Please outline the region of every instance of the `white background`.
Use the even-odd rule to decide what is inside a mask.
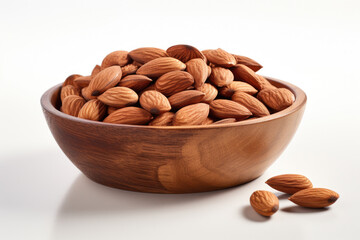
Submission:
[[[348,1],[184,1],[1,1],[0,6],[0,197],[0,239],[17,239],[251,239],[275,238],[280,239],[355,239],[358,233],[360,166],[359,87],[360,1]],[[99,64],[106,54],[115,50],[131,50],[139,47],[150,46],[165,48],[182,42],[203,49],[220,47],[230,52],[252,57],[265,67],[258,73],[288,81],[302,88],[308,94],[308,103],[303,120],[294,138],[284,153],[260,178],[246,185],[226,190],[200,194],[164,195],[137,193],[107,188],[92,182],[82,175],[63,154],[52,137],[42,114],[39,101],[43,92],[73,73],[89,74],[95,64]],[[280,199],[280,209],[270,220],[257,215],[249,206],[248,199],[252,192],[259,189],[271,190],[264,182],[271,176],[285,173],[299,173],[308,176],[317,187],[327,187],[338,192],[341,198],[330,208],[323,210],[300,209],[286,199]]]

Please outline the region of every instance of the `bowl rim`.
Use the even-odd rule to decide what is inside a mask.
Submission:
[[[80,123],[85,124],[95,125],[102,126],[111,126],[121,128],[125,127],[129,128],[142,129],[162,129],[166,130],[189,129],[207,129],[224,128],[255,124],[265,122],[273,121],[277,119],[282,118],[301,109],[306,103],[307,97],[304,91],[298,87],[292,84],[275,78],[264,76],[268,81],[275,83],[275,85],[279,84],[288,89],[295,95],[295,100],[293,104],[289,107],[283,110],[269,115],[264,117],[249,119],[237,122],[220,124],[200,125],[176,126],[159,126],[139,125],[121,124],[107,123],[98,121],[94,121],[80,118],[69,115],[62,112],[52,105],[51,100],[54,93],[56,91],[62,86],[62,83],[56,85],[47,90],[42,96],[40,101],[43,109],[48,112],[58,117]]]

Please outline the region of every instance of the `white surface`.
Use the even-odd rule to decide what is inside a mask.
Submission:
[[[0,1],[0,103],[1,109],[0,134],[0,239],[17,239],[253,239],[274,238],[281,239],[354,239],[357,233],[359,210],[359,150],[360,146],[359,83],[360,1],[173,1],[117,1],[108,2],[98,1]],[[112,189],[98,185],[85,178],[70,162],[61,151],[53,139],[43,117],[39,102],[41,94],[73,73],[87,74],[111,51],[121,49],[128,50],[145,46],[165,48],[178,43],[187,43],[202,49],[222,47],[226,50],[251,57],[263,64],[264,68],[259,73],[288,81],[302,88],[308,94],[308,102],[304,117],[296,135],[282,156],[259,179],[240,187],[210,193],[179,195],[162,195],[137,193]],[[270,219],[261,218],[249,208],[248,198],[257,189],[271,189],[263,182],[270,177],[281,173],[300,173],[309,177],[315,186],[333,189],[342,196],[328,211],[299,209],[285,199],[280,199],[280,210]]]

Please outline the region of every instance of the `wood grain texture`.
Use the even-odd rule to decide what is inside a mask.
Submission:
[[[290,89],[296,97],[294,104],[287,109],[269,116],[232,123],[194,126],[149,126],[119,125],[86,120],[70,116],[59,111],[60,97],[60,84],[50,89],[42,96],[41,101],[44,114],[50,129],[59,146],[71,161],[89,178],[96,182],[112,187],[135,191],[162,193],[184,193],[210,191],[234,186],[248,182],[258,177],[274,162],[287,146],[295,132],[301,120],[306,105],[306,95],[302,90],[291,84],[278,80],[267,78],[273,84],[278,87],[284,87]]]

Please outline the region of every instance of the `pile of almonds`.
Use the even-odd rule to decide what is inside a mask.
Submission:
[[[289,200],[300,206],[310,208],[323,208],[331,205],[339,198],[339,194],[331,190],[324,188],[313,188],[313,185],[309,179],[302,175],[296,174],[283,174],[285,175],[279,175],[271,178],[266,181],[269,186],[279,191],[290,195]],[[253,193],[250,198],[250,203],[254,210],[261,215],[266,216],[270,216],[274,214],[279,208],[279,200],[277,196],[273,193],[268,191],[262,190],[258,190]]]
[[[260,64],[247,57],[231,54],[221,49],[200,51],[194,47],[187,45],[175,45],[165,50],[149,47],[136,49],[132,51],[116,51],[109,54],[103,59],[101,66],[96,65],[90,75],[86,76],[75,74],[68,77],[63,84],[60,97],[62,102],[61,111],[70,115],[85,119],[110,123],[161,126],[202,125],[227,123],[266,116],[284,109],[293,104],[294,94],[286,88],[278,88],[274,86],[266,79],[255,72],[262,68]]]

